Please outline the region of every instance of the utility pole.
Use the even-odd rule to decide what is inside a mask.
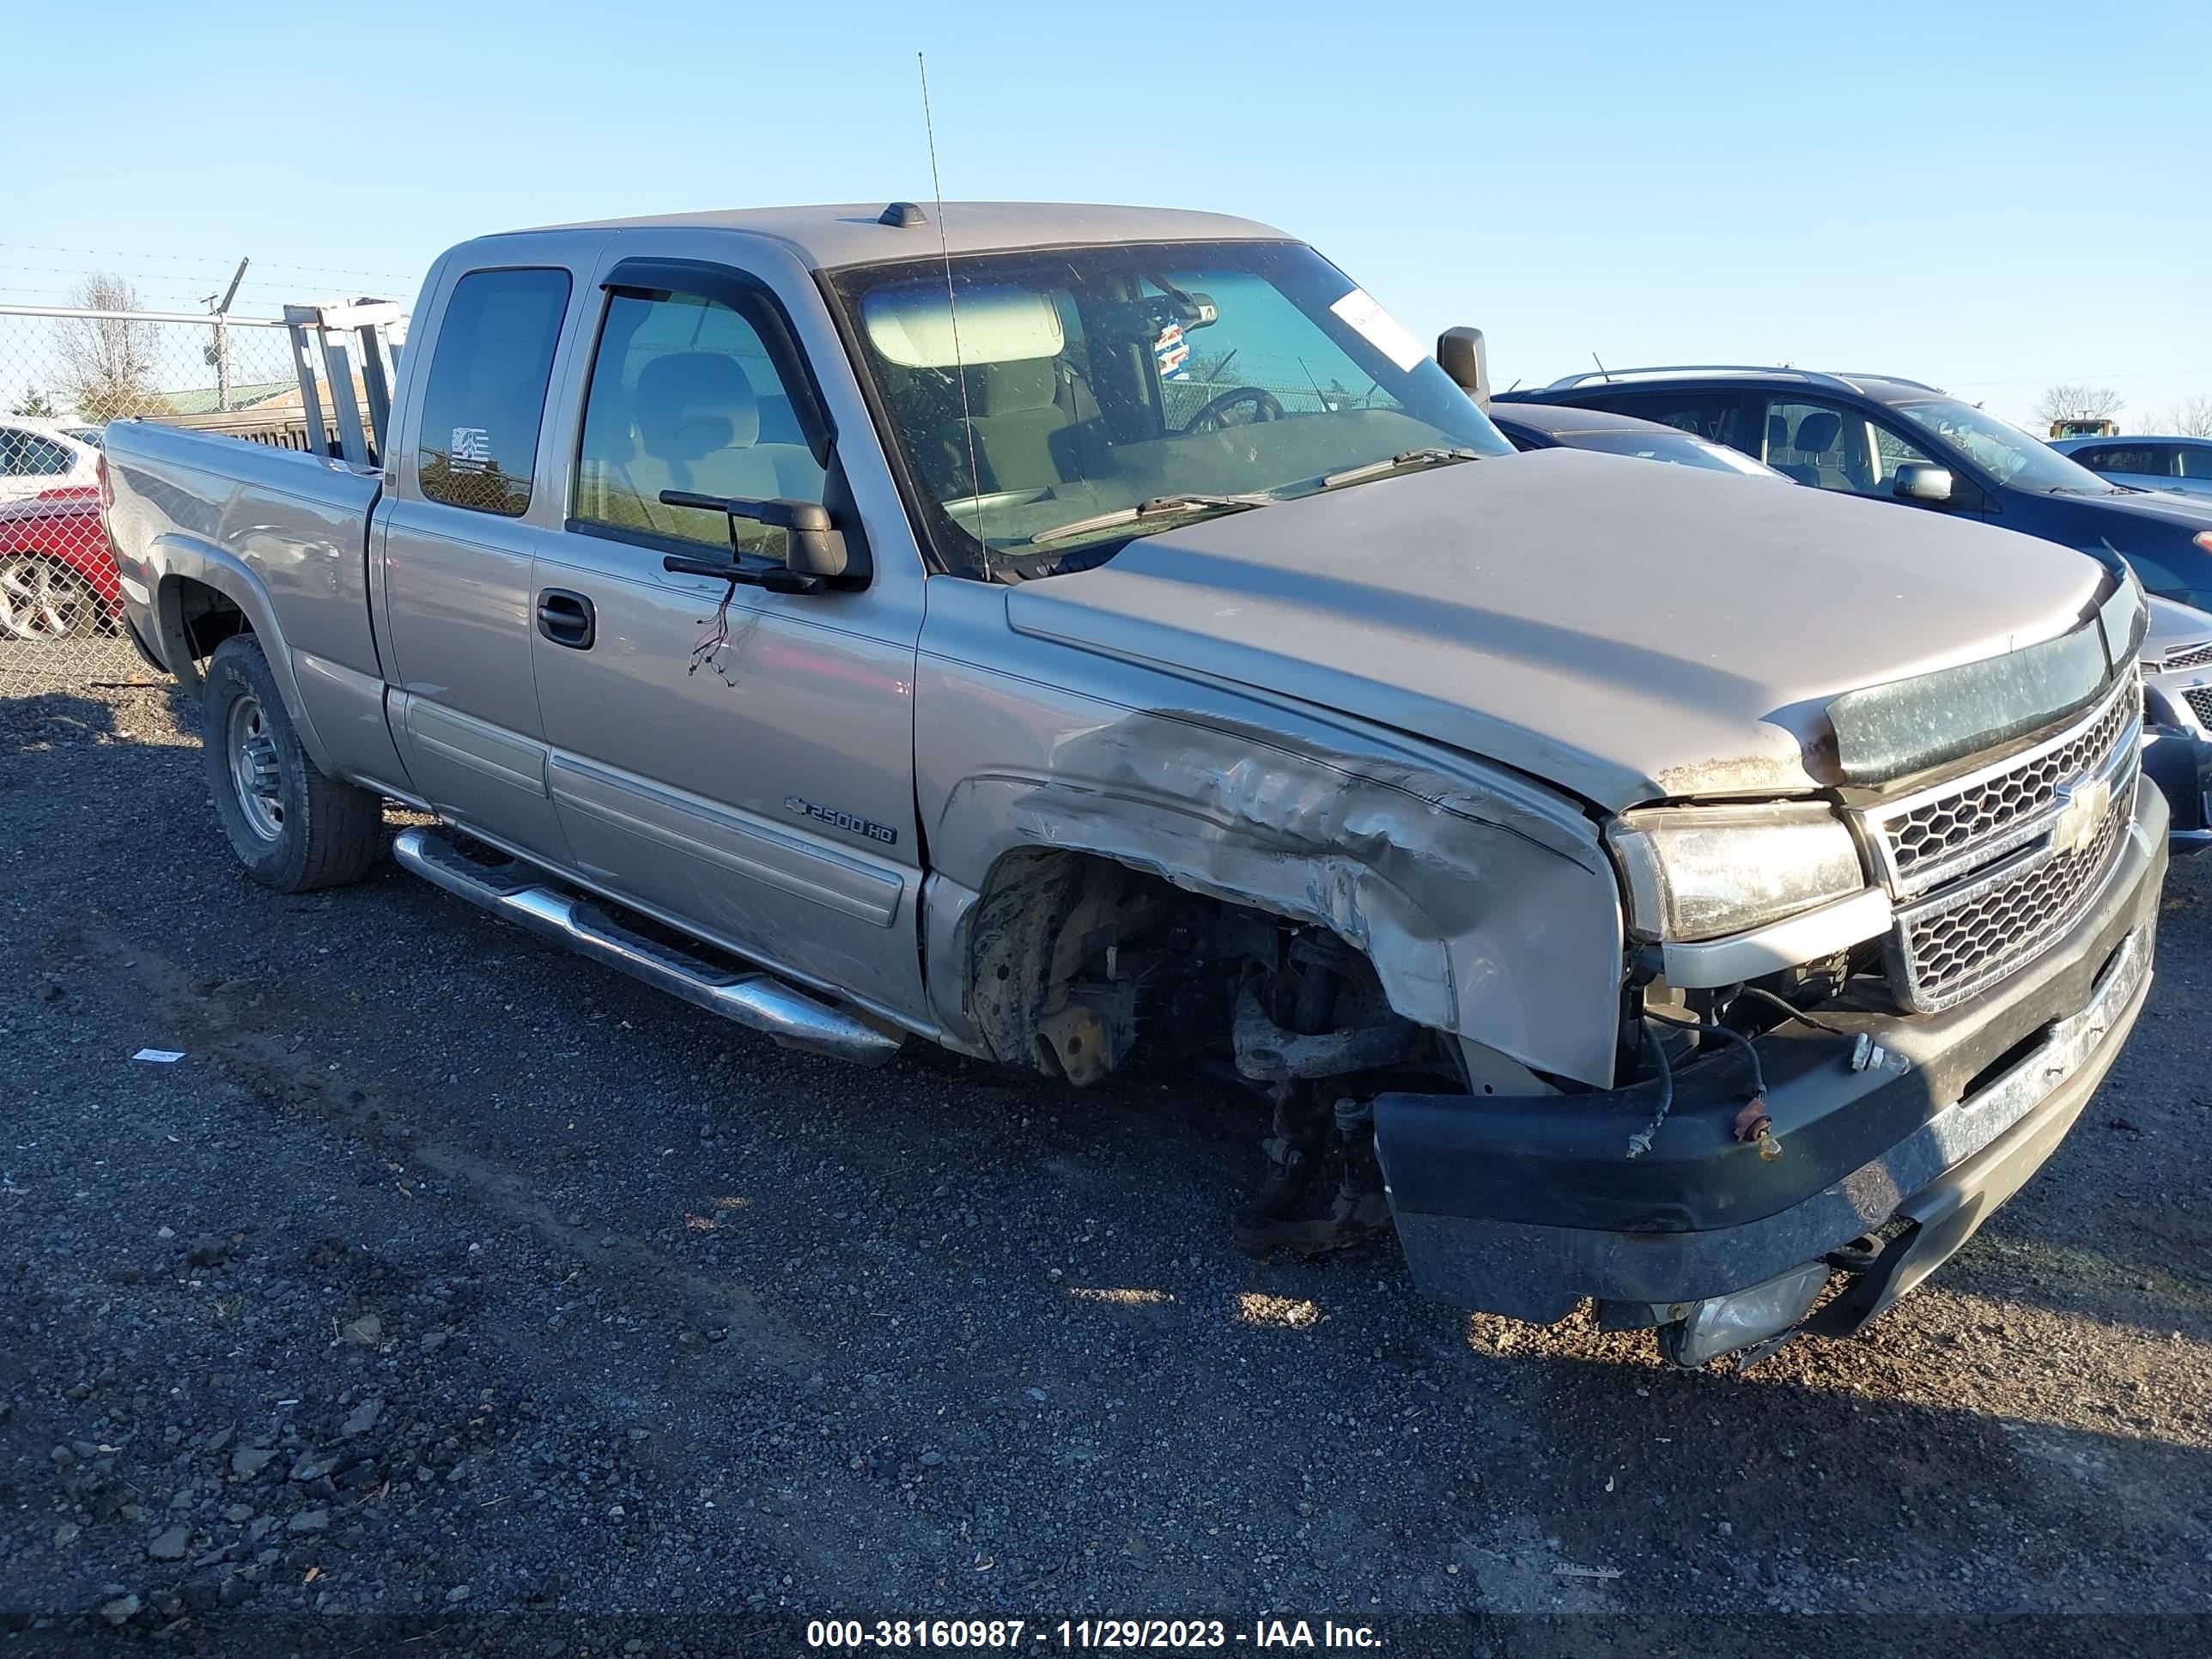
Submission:
[[[216,410],[228,412],[230,404],[230,364],[226,317],[251,261],[242,257],[227,290],[219,296],[213,295],[204,297],[215,319],[213,325],[213,342],[207,352],[207,359],[216,370]]]

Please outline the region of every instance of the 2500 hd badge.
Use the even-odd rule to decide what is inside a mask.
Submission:
[[[895,845],[899,838],[896,829],[793,795],[786,798],[784,804],[787,810],[841,830],[857,834],[885,845]]]

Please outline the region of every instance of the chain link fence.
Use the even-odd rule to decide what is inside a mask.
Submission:
[[[100,520],[97,465],[106,422],[131,416],[207,429],[301,449],[310,447],[289,333],[274,319],[0,304],[0,703],[58,693],[135,684],[155,678],[123,629],[121,580]]]

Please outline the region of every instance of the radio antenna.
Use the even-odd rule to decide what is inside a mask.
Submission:
[[[984,580],[993,580],[989,546],[984,532],[983,505],[969,387],[958,330],[957,304],[933,131],[933,119],[927,82],[925,53],[916,52],[924,112],[926,132],[955,359],[970,474],[971,494],[975,513],[975,531]]]

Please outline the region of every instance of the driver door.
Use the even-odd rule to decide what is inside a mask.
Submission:
[[[1979,491],[1953,461],[1936,457],[1895,427],[1854,405],[1795,393],[1767,398],[1759,459],[1800,483],[1824,489],[1940,511],[1977,513],[1980,508]],[[1952,474],[1954,494],[1948,501],[1911,501],[1894,493],[1897,468],[1910,462],[1940,465]]]
[[[915,802],[912,690],[921,614],[921,570],[887,556],[862,590],[781,593],[666,569],[664,560],[728,557],[732,527],[724,514],[662,503],[662,491],[828,502],[843,525],[890,553],[899,532],[850,498],[839,446],[873,441],[847,376],[833,377],[851,406],[829,404],[807,365],[802,326],[836,350],[818,295],[795,284],[787,295],[750,270],[690,258],[690,245],[628,235],[617,244],[625,258],[599,273],[594,348],[580,357],[564,398],[582,411],[564,533],[550,540],[538,559],[534,681],[550,746],[550,790],[579,874],[605,892],[799,981],[891,1011],[924,1012],[916,929],[921,870]],[[748,554],[776,560],[785,532],[740,520],[738,536]]]

